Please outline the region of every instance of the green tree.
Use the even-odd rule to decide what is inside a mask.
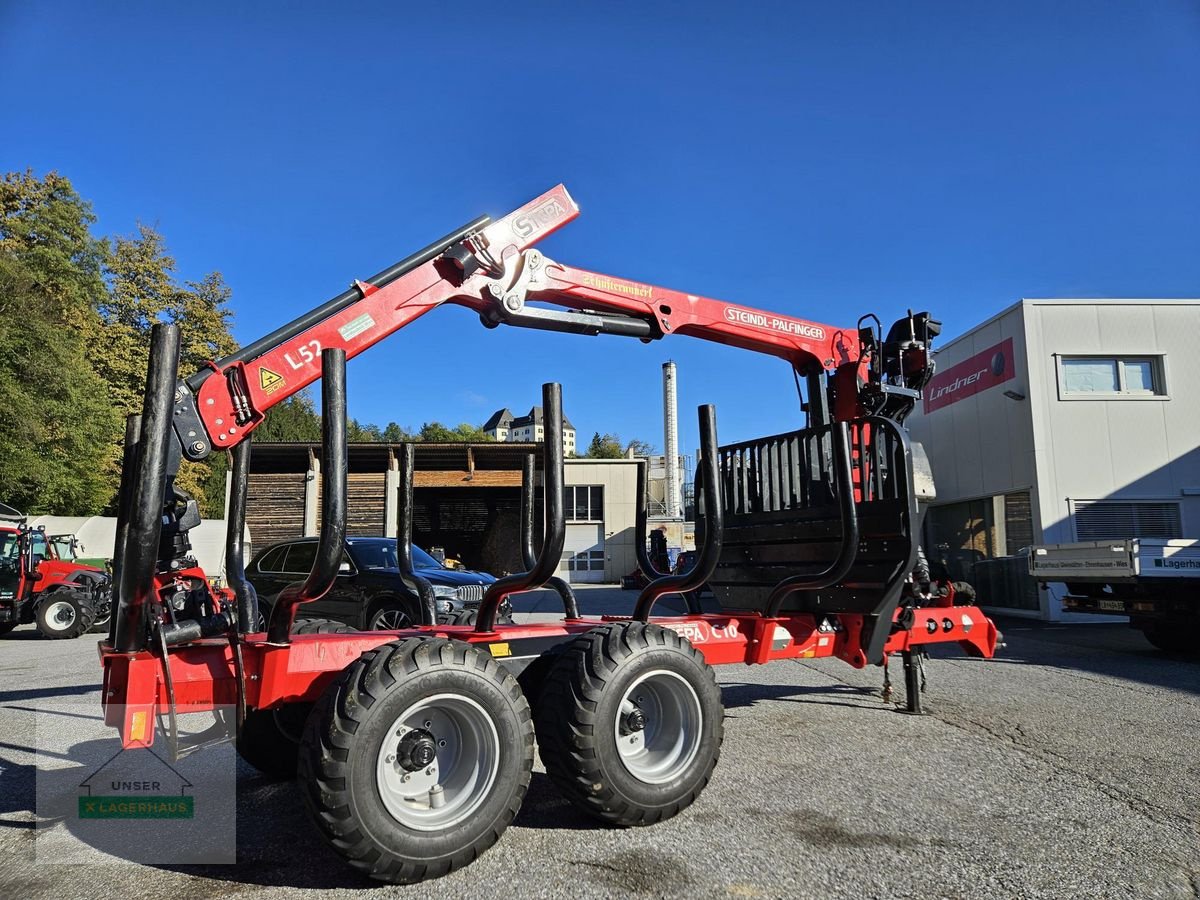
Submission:
[[[611,433],[601,434],[596,431],[585,454],[586,458],[607,459],[621,459],[624,455],[620,438],[616,435]]]
[[[105,292],[100,270],[108,247],[89,234],[95,215],[66,178],[52,172],[40,179],[30,171],[5,174],[0,181],[0,483],[5,501],[32,513],[89,514],[101,509],[117,476],[111,435],[121,427],[110,406],[106,387],[89,366],[89,350],[101,342],[100,321],[94,309]]]
[[[118,419],[107,398],[106,384],[87,365],[83,334],[65,325],[62,312],[45,283],[30,267],[7,252],[0,252],[0,481],[6,502],[28,513],[91,514],[102,508],[112,491],[112,435],[118,428]]]
[[[310,393],[305,390],[285,400],[271,408],[267,413],[264,422],[253,431],[253,439],[257,442],[304,442],[321,441],[321,416],[316,410]]]
[[[453,428],[448,427],[439,422],[435,421],[423,424],[415,439],[420,441],[439,442],[487,442],[495,440],[479,427],[465,423],[461,423]]]
[[[649,457],[657,454],[657,448],[649,442],[638,439],[633,439],[627,444],[623,455],[637,457]]]
[[[206,361],[224,356],[237,348],[230,332],[232,314],[228,306],[231,292],[219,272],[210,273],[199,281],[180,284],[175,277],[176,261],[168,252],[164,237],[151,226],[139,223],[136,235],[116,237],[104,269],[109,289],[98,307],[105,334],[93,358],[96,370],[108,383],[113,404],[123,416],[142,409],[150,330],[158,322],[173,322],[181,331],[180,372],[182,377],[201,368]],[[223,514],[225,461],[215,459],[201,463],[183,462],[175,485],[198,500],[205,515],[214,516]]]
[[[383,441],[391,443],[411,442],[416,439],[413,435],[393,421],[388,423],[386,427],[383,429],[382,436]]]

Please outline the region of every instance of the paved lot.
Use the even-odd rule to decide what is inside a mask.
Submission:
[[[23,627],[0,643],[0,895],[11,897],[210,897],[217,896],[426,897],[723,896],[746,897],[1200,897],[1200,663],[1162,656],[1121,625],[1033,626],[1014,620],[1001,624],[1010,644],[999,660],[984,662],[944,654],[930,662],[927,701],[930,717],[900,715],[878,699],[879,670],[856,671],[835,662],[793,662],[720,669],[728,720],[722,759],[707,793],[685,814],[657,827],[620,832],[596,828],[558,797],[538,765],[523,811],[496,848],[466,870],[418,888],[378,887],[357,878],[315,837],[292,785],[269,782],[238,764],[238,864],[206,867],[48,866],[33,861],[33,721],[39,706],[66,699],[98,704],[99,673],[93,641],[47,642]],[[583,592],[586,612],[627,610],[631,595],[603,588]],[[527,598],[518,608],[537,615],[553,609],[551,597]]]

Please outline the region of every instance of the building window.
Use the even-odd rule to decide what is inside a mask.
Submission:
[[[603,571],[605,567],[605,550],[584,550],[571,555],[567,560],[567,570],[573,572],[594,571]]]
[[[1132,538],[1175,539],[1182,537],[1180,505],[1176,502],[1134,502],[1073,500],[1072,507],[1078,541],[1100,541]]]
[[[565,517],[567,521],[603,521],[603,486],[566,486],[564,491],[565,499]]]
[[[1165,396],[1166,392],[1161,356],[1119,357],[1075,356],[1061,356],[1059,361],[1060,392],[1063,397],[1079,398],[1114,397],[1142,397]]]

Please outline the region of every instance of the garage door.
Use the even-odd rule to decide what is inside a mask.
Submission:
[[[563,558],[560,570],[564,570],[568,581],[573,583],[604,582],[605,558],[603,524],[588,524],[567,524],[566,529],[566,539]]]

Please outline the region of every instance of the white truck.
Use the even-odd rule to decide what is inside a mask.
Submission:
[[[1042,583],[1064,583],[1068,593],[1063,599],[1064,610],[1085,613],[1129,615],[1131,626],[1142,631],[1150,642],[1164,651],[1193,654],[1200,653],[1200,540],[1121,539],[1037,546],[1032,548],[1029,558],[1030,576]]]

